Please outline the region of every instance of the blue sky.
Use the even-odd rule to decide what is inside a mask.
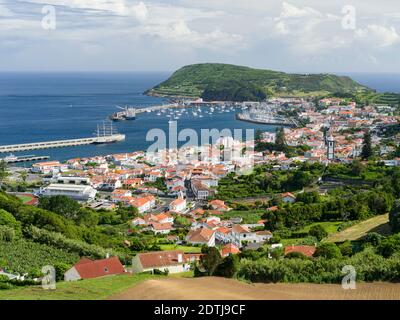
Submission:
[[[313,1],[293,0],[175,0],[165,1],[147,0],[0,0],[0,71],[171,71],[187,64],[203,62],[223,62],[293,72],[400,72],[399,54],[400,50],[400,5],[398,0]],[[48,21],[49,5],[55,10],[55,29],[43,28],[42,20]]]

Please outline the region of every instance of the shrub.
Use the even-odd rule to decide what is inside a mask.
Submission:
[[[333,243],[324,243],[317,247],[317,248],[314,254],[314,257],[323,257],[329,259],[339,258],[341,257],[341,253],[337,245]]]
[[[285,259],[307,259],[309,258],[302,253],[300,252],[291,252],[285,255]]]
[[[225,257],[222,262],[217,268],[215,272],[215,275],[221,276],[229,278],[233,278],[236,275],[239,268],[239,257],[236,255],[230,255],[226,257]]]
[[[320,225],[314,225],[316,226],[312,226],[309,231],[309,235],[312,236],[316,237],[318,241],[320,241],[328,235],[327,231]]]
[[[14,240],[15,236],[15,232],[13,228],[7,226],[1,225],[0,226],[0,241],[6,241],[10,242]]]
[[[345,241],[345,242],[339,245],[340,253],[341,251],[342,256],[351,256],[353,253],[352,243],[349,241]]]

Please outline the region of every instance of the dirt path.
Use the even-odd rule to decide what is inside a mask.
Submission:
[[[385,235],[390,233],[390,227],[388,224],[388,214],[377,216],[359,223],[340,232],[330,235],[325,241],[335,242],[339,242],[349,240],[357,240],[365,235],[369,232],[377,232]]]
[[[148,280],[119,294],[112,296],[108,299],[115,300],[182,300],[186,299],[191,300],[202,300],[206,299],[213,300],[285,300],[283,299],[295,300],[299,299],[306,300],[317,300],[322,299],[333,300],[354,299],[358,300],[373,299],[400,299],[400,284],[384,283],[373,283],[369,284],[365,283],[357,284],[356,290],[345,290],[339,285],[323,284],[325,285],[313,284],[248,284],[237,280],[212,277],[204,277],[202,278],[168,278],[157,280]]]

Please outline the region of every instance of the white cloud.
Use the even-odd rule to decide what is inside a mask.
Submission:
[[[217,28],[210,32],[201,33],[197,31],[190,29],[186,22],[182,19],[179,20],[161,24],[147,24],[139,27],[138,30],[140,34],[154,36],[164,41],[181,44],[183,48],[188,47],[200,48],[217,49],[224,48],[230,46],[239,46],[243,44],[241,36],[224,32]]]
[[[394,27],[388,27],[372,24],[364,28],[357,29],[355,32],[355,39],[359,40],[366,44],[370,46],[387,47],[391,46],[395,44],[399,43],[400,39],[399,35]]]
[[[301,18],[313,16],[321,17],[322,15],[321,13],[314,9],[309,7],[299,8],[289,3],[284,1],[282,4],[282,11],[280,16],[279,19],[296,18]]]

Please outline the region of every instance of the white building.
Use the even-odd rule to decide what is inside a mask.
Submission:
[[[151,271],[155,270],[166,271],[170,273],[179,273],[189,271],[191,266],[192,262],[199,260],[200,256],[199,254],[186,254],[180,250],[175,250],[171,251],[163,251],[144,253],[140,253],[135,256],[132,261],[132,269],[133,273],[139,273]]]
[[[56,196],[61,195],[66,196],[75,200],[82,201],[86,201],[93,200],[97,194],[97,190],[87,185],[82,185],[60,184],[51,184],[48,186],[40,189],[40,196]]]
[[[173,212],[182,213],[185,211],[187,204],[186,199],[180,198],[178,198],[176,199],[170,203],[169,208],[169,210]]]

